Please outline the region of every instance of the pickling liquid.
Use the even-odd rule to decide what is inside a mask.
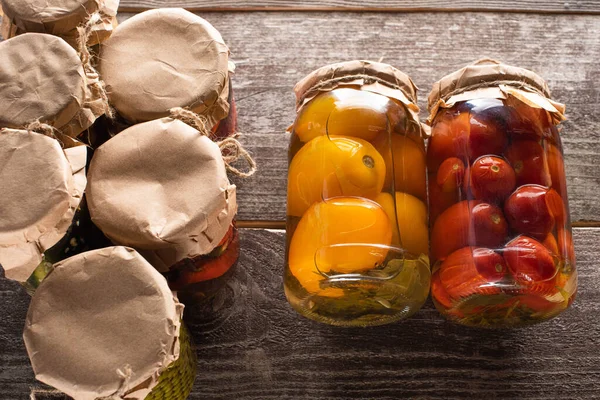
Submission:
[[[301,109],[293,128],[289,149],[286,265],[284,279],[284,289],[289,302],[296,311],[309,318],[334,325],[347,326],[381,325],[410,316],[420,308],[427,298],[430,282],[428,245],[425,149],[418,125],[410,122],[402,104],[382,95],[353,88],[340,88],[316,96]]]
[[[562,147],[558,131],[546,111],[530,107],[518,102],[494,99],[479,99],[460,103],[439,113],[434,120],[427,158],[429,175],[429,189],[432,275],[432,297],[437,308],[449,319],[467,325],[487,327],[503,327],[528,325],[554,317],[569,306],[575,297],[577,282],[568,204]]]

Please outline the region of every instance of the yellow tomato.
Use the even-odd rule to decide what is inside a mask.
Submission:
[[[349,88],[340,88],[319,95],[302,107],[294,126],[294,131],[301,141],[307,142],[318,136],[328,135],[340,135],[360,138],[368,141],[372,140],[380,133],[388,130],[387,111],[392,103],[390,99],[380,94]]]
[[[320,289],[320,282],[325,279],[324,275],[334,271],[338,273],[355,273],[371,269],[383,262],[387,254],[387,249],[381,246],[390,246],[392,237],[392,227],[384,210],[373,201],[351,197],[341,197],[314,204],[309,208],[300,221],[294,232],[290,243],[288,260],[290,271],[309,293],[330,297],[341,297],[344,290],[336,288]]]
[[[394,178],[395,186],[395,191],[408,193],[419,198],[424,201],[426,200],[426,155],[423,141],[419,138],[411,138],[403,135],[392,133],[388,135],[384,133],[377,138],[373,143],[375,147],[383,157],[387,168],[384,188],[391,189],[392,176]],[[418,144],[416,140],[420,141]]]
[[[428,239],[427,216],[427,209],[425,204],[417,198],[409,194],[400,192],[396,192],[395,197],[395,204],[390,194],[386,193],[381,193],[375,200],[385,211],[394,226],[392,244],[399,245],[409,253],[417,257],[422,254],[428,255]],[[396,226],[396,220],[398,225]]]
[[[297,152],[289,166],[288,179],[288,214],[294,216],[301,216],[313,203],[333,197],[342,196],[353,196],[364,197],[373,199],[382,189],[385,176],[385,167],[383,158],[372,145],[364,140],[337,136],[319,136],[307,143]]]

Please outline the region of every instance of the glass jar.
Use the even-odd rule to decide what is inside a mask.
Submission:
[[[99,74],[106,85],[108,98],[117,115],[114,119],[104,119],[98,130],[108,130],[112,136],[133,124],[168,117],[172,108],[181,107],[196,113],[210,131],[219,139],[235,134],[236,124],[235,106],[230,76],[236,67],[229,59],[229,50],[221,35],[209,22],[190,12],[180,8],[161,8],[139,13],[119,25],[109,39],[101,44],[98,65]]]
[[[333,325],[348,326],[380,325],[406,317],[417,311],[426,299],[429,291],[428,238],[426,203],[426,164],[424,143],[417,115],[416,88],[407,76],[389,65],[364,61],[353,61],[327,66],[316,70],[296,85],[298,115],[292,128],[289,149],[287,220],[287,250],[284,285],[286,295],[293,308],[306,317]]]
[[[79,36],[77,28],[93,18],[92,33],[88,45],[94,45],[106,39],[117,24],[116,14],[120,0],[0,0],[1,11],[6,15],[2,18],[1,33],[4,40],[28,32],[34,32],[55,35],[60,37],[77,49]]]
[[[193,127],[177,119],[165,118],[135,125],[126,129],[105,143],[96,150],[89,169],[87,196],[92,221],[115,243],[135,248],[158,270],[166,276],[172,289],[177,291],[181,300],[187,304],[210,298],[231,276],[239,254],[239,241],[233,218],[237,212],[236,187],[230,183],[221,147],[199,131],[203,126]]]
[[[31,292],[40,284],[54,263],[81,252],[105,245],[107,241],[90,220],[84,196],[86,182],[85,171],[87,156],[87,148],[81,144],[69,147],[77,143],[65,137],[63,142],[36,132],[4,128],[0,132],[0,164],[2,168],[0,176],[3,186],[3,194],[0,199],[0,263],[4,268],[6,277],[20,282]]]
[[[522,326],[546,320],[555,316],[568,307],[575,297],[577,281],[564,168],[563,152],[557,125],[563,118],[564,106],[551,100],[548,88],[542,78],[530,71],[483,59],[446,77],[435,85],[429,99],[432,131],[427,153],[430,208],[431,260],[433,264],[432,295],[435,305],[447,317],[462,324],[486,327]]]
[[[75,398],[108,398],[185,400],[191,391],[196,373],[196,357],[189,334],[182,322],[183,306],[173,294],[162,276],[139,254],[132,249],[124,247],[110,247],[73,256],[57,264],[33,295],[27,315],[23,338],[37,379]]]
[[[109,107],[102,94],[103,90],[97,75],[93,73],[89,62],[82,62],[80,55],[61,38],[41,33],[27,33],[10,39],[0,42],[0,53],[3,59],[0,65],[0,128],[29,129],[32,124],[48,124],[53,130],[52,135],[60,134],[75,138],[84,139],[85,132]]]

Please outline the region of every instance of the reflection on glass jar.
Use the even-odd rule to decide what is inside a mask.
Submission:
[[[289,151],[287,233],[287,259],[284,282],[286,296],[293,308],[306,317],[334,325],[349,326],[379,325],[406,317],[417,311],[426,300],[429,290],[428,237],[426,199],[426,156],[415,104],[415,88],[407,76],[386,64],[353,61],[324,67],[312,73],[296,86],[299,110],[297,118],[292,128]],[[372,80],[363,78],[370,73]]]
[[[546,320],[558,314],[569,306],[575,297],[577,282],[564,169],[563,151],[556,124],[563,119],[564,106],[551,101],[544,81],[530,71],[495,63],[486,62],[467,67],[451,75],[460,74],[466,87],[471,79],[487,87],[488,91],[464,92],[448,77],[442,79],[430,97],[432,131],[427,152],[431,238],[431,260],[433,264],[432,296],[438,309],[449,318],[462,324],[489,327],[519,326]],[[503,86],[502,79],[522,83],[518,88]],[[445,108],[436,108],[441,98],[445,101]],[[457,102],[454,95],[462,96]]]

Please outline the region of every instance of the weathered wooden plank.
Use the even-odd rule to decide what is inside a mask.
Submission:
[[[381,58],[409,74],[421,88],[421,107],[425,107],[426,96],[433,83],[442,76],[481,56],[488,56],[533,69],[546,78],[556,99],[567,104],[569,121],[564,124],[563,136],[566,158],[569,195],[573,221],[600,220],[600,200],[596,194],[600,181],[600,123],[598,83],[600,75],[600,24],[595,16],[564,16],[508,14],[462,13],[360,14],[340,12],[332,13],[200,13],[220,30],[232,51],[232,58],[239,64],[233,83],[238,101],[240,130],[247,135],[242,139],[256,157],[260,171],[255,177],[243,182],[239,181],[240,220],[283,220],[285,215],[287,155],[287,137],[284,132],[294,119],[294,100],[291,90],[294,84],[310,71],[328,63],[357,58],[377,60]]]
[[[412,318],[406,321],[381,327],[361,329],[342,329],[314,323],[295,314],[288,305],[281,290],[285,235],[282,231],[242,230],[242,253],[235,276],[210,304],[187,312],[185,317],[198,347],[199,372],[191,399],[382,399],[412,398],[433,399],[558,399],[562,398],[593,399],[600,393],[600,325],[599,317],[600,291],[600,272],[596,266],[600,253],[600,229],[582,228],[574,232],[580,280],[579,296],[572,308],[554,320],[527,329],[496,331],[465,328],[446,322],[429,303]],[[34,379],[21,338],[21,332],[29,297],[15,284],[0,278],[0,307],[3,311],[0,327],[0,399],[26,400],[30,387],[41,387]]]
[[[217,0],[213,1],[199,0],[121,0],[120,7],[125,11],[162,7],[183,7],[194,10],[282,10],[286,11],[301,10],[367,10],[390,11],[469,11],[519,11],[565,13],[600,13],[600,2],[592,0],[582,1],[566,1],[552,0],[548,1],[514,0],[500,2],[491,0],[476,1],[472,0],[457,1],[423,0],[412,1],[406,0],[369,0],[365,1],[353,0],[304,0],[300,1],[268,0],[253,1],[243,0]]]

